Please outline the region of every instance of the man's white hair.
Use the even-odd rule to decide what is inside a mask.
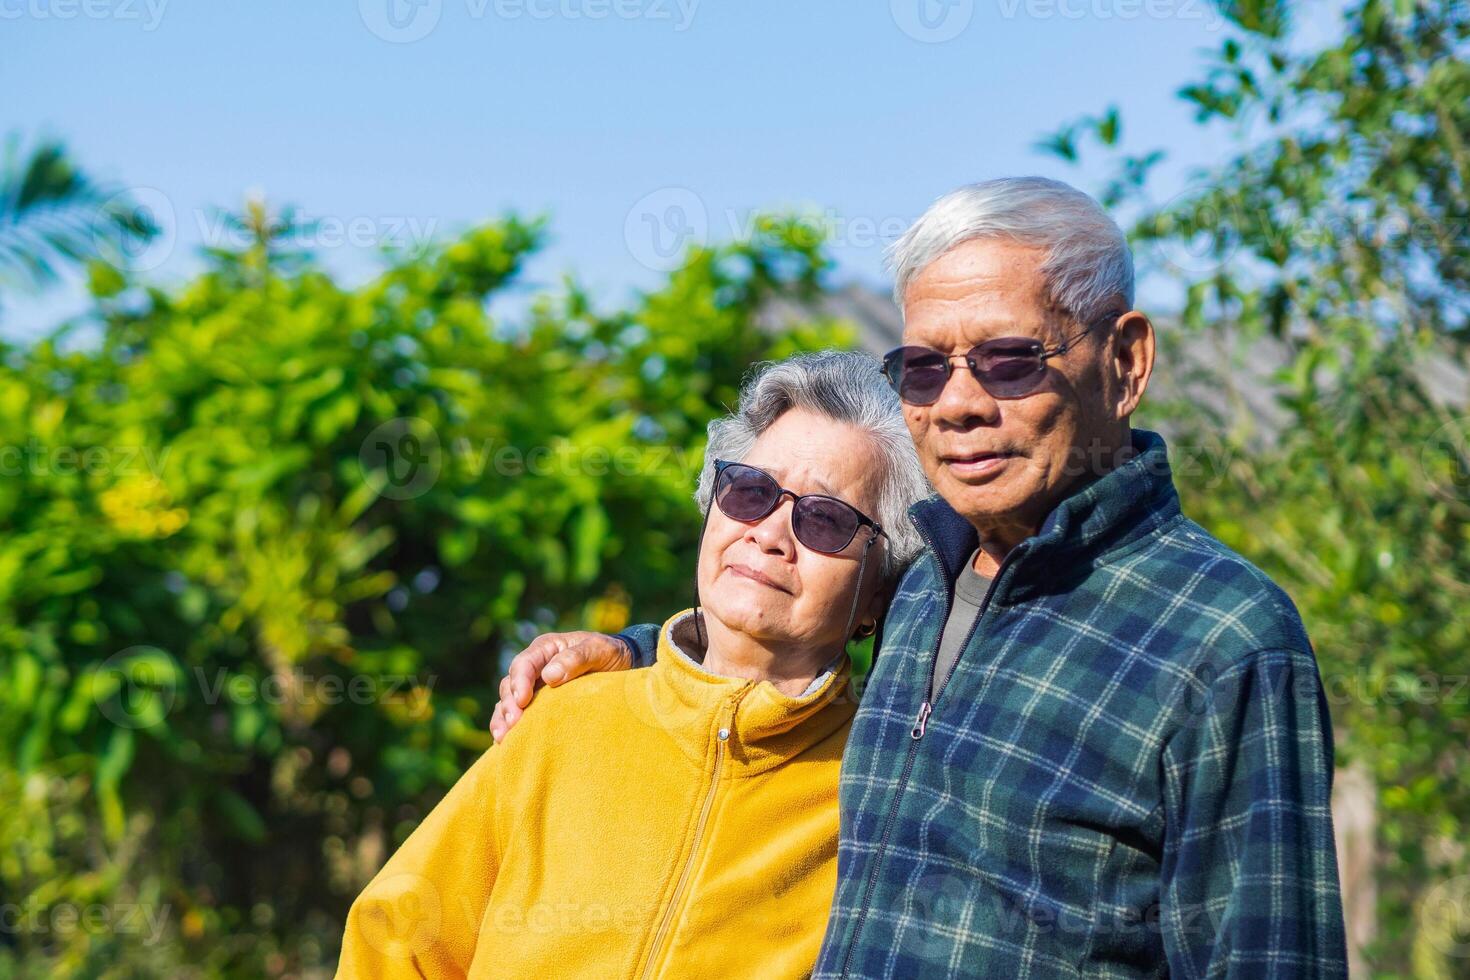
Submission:
[[[1086,324],[1096,321],[1120,295],[1128,309],[1134,300],[1134,272],[1132,255],[1124,234],[1095,199],[1063,182],[1040,177],[1010,177],[966,185],[936,200],[888,251],[895,277],[894,298],[901,311],[908,286],[925,267],[954,247],[966,241],[997,238],[1045,250],[1042,270],[1049,300],[1067,314]]]

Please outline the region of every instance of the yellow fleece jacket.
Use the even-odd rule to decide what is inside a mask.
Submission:
[[[855,708],[845,654],[800,697],[785,696],[771,684],[714,675],[693,660],[692,609],[663,624],[656,664],[649,669],[603,673],[537,693],[537,704],[463,776],[358,897],[349,913],[338,977],[582,978],[801,977],[811,974],[826,926],[836,878],[839,765]]]

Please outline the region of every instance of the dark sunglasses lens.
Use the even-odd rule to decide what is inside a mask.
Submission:
[[[915,347],[905,347],[894,353],[888,364],[888,376],[903,401],[918,405],[928,405],[937,400],[944,387],[949,375],[948,361],[941,355],[931,350]]]
[[[758,520],[773,510],[779,495],[779,486],[766,474],[749,466],[733,465],[722,470],[716,489],[716,502],[725,515],[735,520],[744,521]]]
[[[981,382],[989,393],[997,397],[1014,397],[1026,394],[1035,389],[1045,375],[1045,364],[1041,356],[1043,348],[1038,342],[1022,338],[1014,339],[1003,338],[988,342],[972,351],[972,355],[979,371]]]
[[[800,542],[814,551],[831,554],[842,551],[851,541],[859,525],[858,515],[851,507],[834,499],[819,497],[805,497],[800,500],[793,511],[792,520],[793,532]]]

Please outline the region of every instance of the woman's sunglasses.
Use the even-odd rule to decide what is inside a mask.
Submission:
[[[962,356],[973,376],[992,397],[1002,399],[1020,398],[1035,391],[1046,374],[1046,361],[1067,352],[1100,323],[1116,320],[1120,313],[1110,313],[1054,348],[1048,348],[1038,339],[1019,337],[997,338],[978,345]],[[938,400],[953,371],[952,360],[960,355],[947,355],[931,348],[918,346],[901,346],[887,353],[883,360],[883,374],[905,403],[918,406],[932,405]]]
[[[784,496],[791,496],[794,502],[791,517],[792,531],[797,540],[811,550],[825,554],[839,554],[850,544],[860,527],[871,527],[873,539],[884,533],[879,525],[850,505],[834,497],[818,494],[799,494],[781,487],[771,475],[754,466],[723,460],[715,460],[714,500],[723,514],[736,521],[752,523],[763,519],[777,508]]]

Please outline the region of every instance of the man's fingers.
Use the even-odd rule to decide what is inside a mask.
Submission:
[[[504,703],[502,716],[507,730],[515,725],[523,713],[522,709],[512,701]]]
[[[541,671],[540,677],[548,686],[556,686],[587,673],[621,669],[625,667],[622,645],[608,636],[599,633],[585,632],[578,634],[560,651],[555,654]]]
[[[500,681],[498,687],[499,699],[493,712],[490,728],[497,742],[501,740],[518,719],[523,708],[528,706],[539,683],[538,675],[552,654],[553,648],[548,637],[539,637],[512,659],[506,675]]]
[[[521,712],[508,702],[501,701],[496,704],[489,727],[496,742],[501,742],[520,716]]]
[[[538,676],[549,658],[550,654],[546,644],[534,644],[512,659],[507,679],[510,685],[510,693],[508,697],[502,695],[507,702],[521,708],[529,705],[538,681]]]
[[[604,634],[583,631],[574,633],[547,634],[537,638],[511,660],[507,674],[499,683],[499,698],[492,715],[491,730],[498,741],[515,725],[534,697],[536,689],[542,685],[557,686],[588,673],[626,669],[632,665],[626,645]]]
[[[541,679],[550,686],[558,686],[569,678],[574,677],[585,671],[585,667],[577,667],[582,659],[568,651],[564,651],[553,658],[541,672]]]

